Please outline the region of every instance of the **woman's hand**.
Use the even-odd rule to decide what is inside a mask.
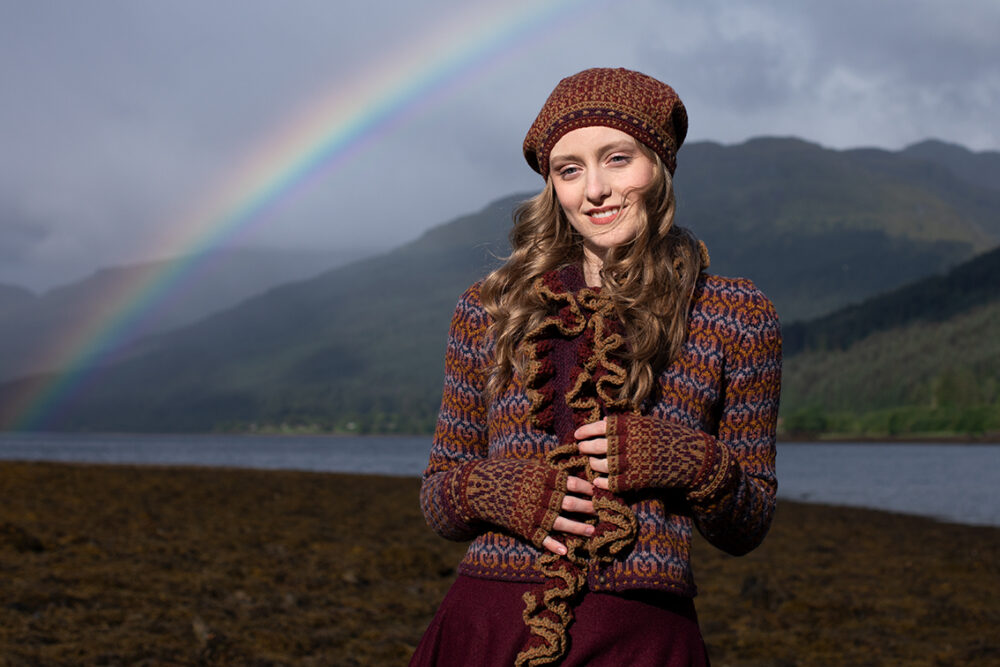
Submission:
[[[580,478],[570,476],[567,481],[567,493],[562,502],[563,513],[596,515],[592,501],[572,494],[592,496],[594,487],[608,490],[607,474],[608,470],[607,455],[606,421],[602,420],[581,426],[573,434],[578,443],[579,452],[588,456],[591,470],[604,475],[596,477],[592,484]],[[594,527],[586,523],[574,520],[562,514],[553,522],[553,531],[588,537],[594,533]],[[550,535],[544,539],[542,546],[550,551],[559,555],[566,555],[566,547]]]
[[[565,514],[596,514],[591,500],[578,496],[593,496],[593,485],[585,480],[571,475],[567,479],[567,492],[562,501],[562,514],[555,519],[552,528],[554,532],[558,532],[588,537],[594,533],[594,527],[586,523],[570,518]],[[565,555],[567,551],[565,545],[550,535],[541,542],[543,547],[558,555]]]
[[[578,449],[581,453],[589,456],[590,467],[594,472],[604,474],[594,479],[593,485],[604,490],[608,489],[607,475],[609,471],[606,455],[608,447],[606,436],[607,426],[606,420],[602,420],[581,426],[574,432],[574,436],[578,441]]]

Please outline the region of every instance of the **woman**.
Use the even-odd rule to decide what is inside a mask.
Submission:
[[[688,558],[693,525],[714,545],[732,554],[743,554],[760,544],[770,524],[775,499],[774,440],[780,380],[780,328],[771,303],[750,281],[707,275],[708,252],[690,233],[674,224],[673,173],[687,127],[686,110],[671,87],[643,74],[622,69],[589,69],[561,81],[546,102],[523,142],[525,158],[547,180],[543,191],[516,211],[509,261],[462,295],[452,322],[447,351],[444,395],[420,502],[429,525],[447,539],[473,540],[453,584],[410,664],[688,665],[708,663],[692,602],[696,591]]]

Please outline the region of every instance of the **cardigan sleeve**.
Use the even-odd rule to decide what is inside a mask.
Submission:
[[[451,320],[445,357],[444,388],[428,464],[425,470],[420,495],[421,508],[427,522],[433,530],[447,539],[460,540],[470,539],[478,533],[462,509],[463,485],[471,464],[487,457],[486,408],[484,396],[487,362],[484,342],[489,319],[479,300],[479,282],[462,294]]]
[[[446,539],[461,540],[473,539],[482,529],[484,522],[511,532],[539,547],[551,530],[566,492],[566,473],[536,460],[490,459],[488,455],[486,418],[487,408],[484,395],[488,358],[484,341],[489,320],[479,300],[479,283],[463,293],[452,319],[445,358],[445,374],[443,395],[428,465],[424,473],[420,496],[421,509],[430,527]]]
[[[771,302],[750,283],[734,310],[735,329],[727,338],[721,412],[716,436],[675,423],[647,416],[619,415],[608,419],[608,440],[609,488],[617,493],[649,488],[677,488],[685,490],[695,524],[710,543],[735,556],[750,551],[762,541],[769,528],[775,504],[775,436],[781,377],[781,327]]]

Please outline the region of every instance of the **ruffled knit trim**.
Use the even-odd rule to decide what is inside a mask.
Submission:
[[[573,369],[570,388],[565,395],[566,402],[578,417],[580,425],[600,420],[602,404],[606,411],[629,409],[628,400],[617,397],[626,380],[627,371],[616,358],[617,353],[625,350],[625,339],[611,299],[596,289],[588,287],[574,289],[569,286],[582,281],[582,273],[578,267],[570,267],[536,278],[533,288],[536,294],[552,313],[526,335],[520,346],[526,356],[524,388],[531,403],[531,414],[534,425],[541,430],[552,430],[553,408],[556,396],[556,368],[550,356],[555,338],[577,341],[577,360],[585,360]]]
[[[630,407],[628,401],[620,396],[628,372],[618,360],[626,342],[611,299],[597,289],[586,287],[579,267],[569,267],[541,277],[534,282],[535,293],[552,313],[526,335],[521,344],[526,359],[525,384],[533,424],[540,430],[553,432],[557,400],[563,400],[571,410],[574,427],[598,421],[604,413],[627,411]],[[634,514],[614,493],[596,488],[593,498],[596,513],[595,534],[588,540],[570,535],[564,540],[568,553],[563,557],[548,552],[539,557],[539,568],[546,582],[524,596],[524,621],[531,631],[530,638],[516,660],[516,665],[545,665],[559,660],[569,647],[567,630],[573,619],[573,607],[584,587],[590,568],[607,563],[630,550],[636,539],[637,525]],[[574,440],[561,444],[547,454],[547,461],[555,467],[591,481],[597,476],[590,467],[588,458],[580,454]],[[575,345],[575,360],[564,396],[558,397],[558,370],[552,355],[559,338]]]

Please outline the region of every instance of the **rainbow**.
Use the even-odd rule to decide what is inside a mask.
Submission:
[[[141,280],[122,287],[80,325],[65,333],[44,358],[61,361],[59,374],[23,380],[0,409],[0,427],[15,430],[42,429],[58,415],[59,408],[100,378],[100,365],[167,300],[176,296],[225,244],[274,218],[270,214],[293,193],[331,172],[389,130],[405,122],[409,115],[458,87],[484,69],[542,36],[572,23],[596,4],[579,0],[508,1],[472,4],[466,12],[360,70],[353,83],[309,102],[307,112],[293,115],[280,131],[249,154],[249,158],[180,219],[162,227],[167,231],[151,245],[162,254],[182,257]]]

